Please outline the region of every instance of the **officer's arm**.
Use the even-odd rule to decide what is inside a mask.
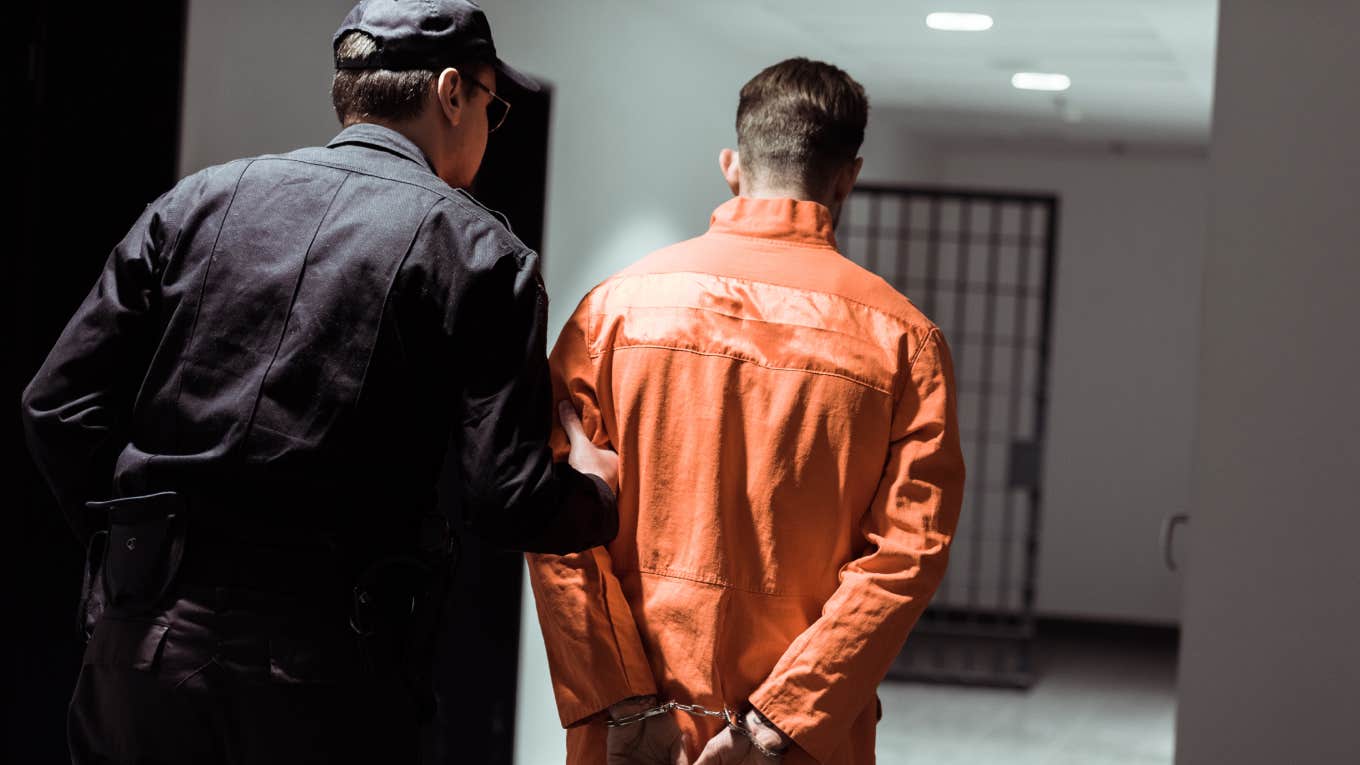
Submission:
[[[524,248],[512,248],[496,257],[490,267],[475,270],[462,296],[459,327],[464,383],[459,445],[466,494],[464,505],[470,527],[489,541],[517,550],[563,554],[607,543],[617,534],[618,518],[614,491],[596,475],[581,473],[566,463],[555,463],[548,443],[554,416],[545,346],[547,299],[538,271],[538,255]]]
[[[83,541],[95,528],[85,515],[84,502],[108,497],[111,487],[114,461],[125,440],[119,437],[126,422],[154,334],[146,331],[158,300],[158,269],[167,233],[162,211],[166,196],[149,205],[121,242],[115,247],[95,285],[66,326],[57,343],[22,395],[22,418],[30,451],[37,466],[53,491],[65,516]]]

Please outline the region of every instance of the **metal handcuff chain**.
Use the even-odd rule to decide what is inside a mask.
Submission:
[[[779,762],[783,753],[770,750],[759,742],[742,720],[733,710],[725,706],[720,710],[712,709],[696,704],[686,704],[673,700],[645,710],[618,718],[606,720],[605,724],[607,728],[618,728],[639,723],[651,718],[667,714],[673,711],[681,711],[697,717],[710,717],[722,720],[726,726],[743,734],[760,754],[769,759]]]

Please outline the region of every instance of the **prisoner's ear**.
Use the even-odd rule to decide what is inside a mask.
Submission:
[[[719,159],[720,169],[734,197],[740,194],[742,170],[739,153],[729,148],[725,148],[720,151]]]
[[[864,161],[863,157],[856,157],[853,163],[844,166],[836,177],[836,184],[833,190],[833,204],[841,204],[853,190],[862,169]]]

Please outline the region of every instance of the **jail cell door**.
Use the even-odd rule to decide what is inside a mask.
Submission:
[[[1039,461],[1043,439],[1058,201],[1054,196],[904,187],[858,186],[847,203],[837,233],[843,253],[890,282],[941,328],[954,354],[960,431],[968,472],[962,512],[947,572],[938,592],[889,673],[897,679],[1028,687],[1034,679],[1035,586],[1041,491]]]

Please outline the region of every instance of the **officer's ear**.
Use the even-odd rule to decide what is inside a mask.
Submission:
[[[461,75],[457,69],[451,68],[445,68],[439,73],[436,83],[436,101],[445,117],[452,125],[459,125],[463,117],[463,110],[468,103],[463,92]]]

